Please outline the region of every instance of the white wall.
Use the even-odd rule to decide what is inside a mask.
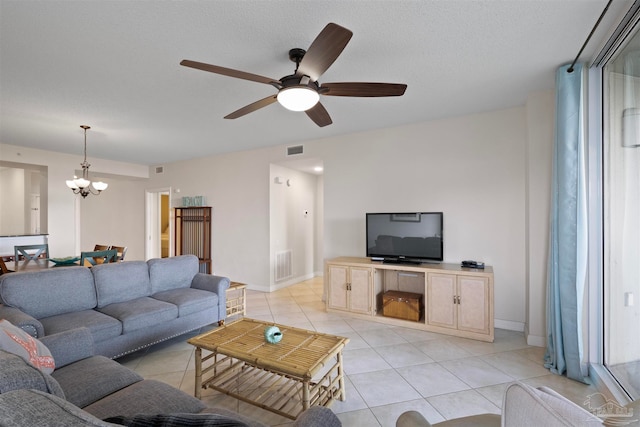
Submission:
[[[122,246],[127,247],[126,260],[145,260],[144,246],[145,226],[144,207],[145,203],[143,182],[138,180],[104,179],[110,186],[98,196],[90,195],[82,200],[78,200],[81,207],[80,236],[80,246],[83,251],[93,250],[96,244]]]
[[[171,187],[174,191],[171,200],[171,207],[181,206],[181,197],[200,195],[205,197],[208,205],[212,207],[212,270],[214,274],[226,276],[233,280],[248,284],[254,289],[269,291],[271,282],[270,259],[269,216],[270,168],[271,158],[281,149],[271,149],[232,153],[173,163],[164,165],[164,173],[155,175],[153,166],[149,182],[145,183],[147,189]]]
[[[118,241],[130,241],[135,256],[139,247],[143,248],[144,241],[130,238],[131,231],[130,222],[137,215],[142,215],[141,211],[132,208],[129,212],[123,203],[129,200],[125,193],[140,191],[141,181],[134,181],[122,187],[122,192],[118,191],[104,199],[100,199],[113,189],[108,189],[100,196],[89,196],[84,200],[72,193],[64,182],[74,176],[82,160],[82,156],[65,154],[16,146],[4,143],[0,147],[0,160],[46,166],[48,167],[48,183],[47,187],[48,201],[47,215],[50,251],[53,257],[62,257],[77,254],[82,250],[93,249],[92,233],[99,232],[105,227],[112,230],[118,230],[113,238]],[[90,177],[99,176],[112,187],[117,179],[145,178],[148,174],[147,166],[91,158]],[[84,224],[87,235],[82,238],[92,242],[90,247],[81,246],[80,224]],[[88,210],[87,204],[99,204],[90,215],[83,215],[83,209]],[[101,210],[111,214],[98,218],[93,217],[93,213]],[[144,254],[143,250],[139,253]]]
[[[273,290],[314,277],[315,271],[315,256],[316,246],[315,241],[317,212],[316,207],[317,176],[278,165],[271,165],[270,176],[270,274],[271,280],[270,289]],[[292,250],[292,278],[275,282],[276,253],[287,250]]]
[[[527,115],[527,124],[527,196],[527,257],[529,261],[527,268],[527,328],[526,332],[527,340],[530,345],[546,346],[546,305],[547,271],[550,217],[554,130],[555,100],[553,91],[546,91],[530,95],[526,105]]]
[[[324,190],[314,201],[323,209],[318,214],[322,224],[316,226],[323,254],[316,250],[313,270],[322,271],[323,258],[346,255],[365,256],[364,215],[367,211],[444,211],[444,261],[456,263],[463,259],[477,259],[493,266],[495,275],[495,307],[496,327],[524,330],[525,321],[536,336],[543,331],[545,283],[540,268],[546,258],[545,237],[549,230],[542,218],[544,203],[532,208],[532,202],[548,200],[549,195],[545,180],[550,169],[547,148],[552,142],[546,130],[553,125],[552,100],[548,92],[531,95],[527,106],[318,140],[303,142],[305,156],[324,160],[324,175],[315,185]],[[166,164],[163,174],[154,174],[154,167],[144,169],[150,175],[148,180],[109,181],[110,187],[104,194],[84,204],[82,245],[107,240],[129,246],[130,259],[144,259],[144,190],[170,187],[181,192],[172,194],[172,206],[179,205],[181,196],[203,195],[213,210],[212,244],[213,272],[248,284],[253,289],[269,291],[273,280],[270,212],[271,166],[287,160],[285,145],[263,149],[232,153]],[[64,183],[78,162],[78,157],[12,147],[30,158],[23,162],[49,165],[50,239],[65,252],[74,249],[73,196]],[[110,163],[92,159],[92,170],[99,165]],[[0,146],[2,157],[11,157],[5,146]],[[122,229],[112,228],[113,220],[122,223]],[[527,235],[536,237],[535,244],[527,241]],[[126,232],[126,240],[114,233]]]
[[[444,211],[444,262],[458,263],[463,259],[476,259],[494,267],[495,279],[495,314],[497,326],[523,330],[525,319],[525,263],[525,217],[526,109],[522,107],[500,111],[430,122],[328,139],[312,147],[309,154],[324,159],[325,216],[324,257],[365,256],[365,213],[379,211]]]
[[[315,253],[314,268],[317,275],[324,275],[324,258],[323,254],[324,246],[324,175],[319,175],[316,181],[317,186],[316,193],[316,203],[315,210],[316,214],[315,247]]]
[[[16,235],[25,233],[25,217],[24,213],[25,195],[25,170],[17,168],[0,168],[0,182],[2,190],[2,202],[0,205],[0,229],[3,235]]]

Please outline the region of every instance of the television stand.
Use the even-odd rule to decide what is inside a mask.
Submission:
[[[422,261],[411,259],[404,259],[390,258],[386,258],[382,260],[383,264],[394,264],[403,265],[401,264],[408,265],[421,265]]]
[[[391,257],[383,260],[355,257],[340,257],[326,260],[324,279],[327,292],[326,305],[327,310],[350,314],[361,319],[433,332],[454,336],[490,342],[494,342],[494,280],[493,269],[488,265],[483,270],[462,267],[459,263],[455,264],[448,263],[412,265],[387,264],[388,261],[397,262],[408,261]],[[423,305],[422,314],[418,320],[385,316],[385,293],[387,297],[390,290],[420,295],[419,302]],[[408,302],[402,301],[403,307]]]

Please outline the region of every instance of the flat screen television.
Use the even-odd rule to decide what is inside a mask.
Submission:
[[[391,263],[412,263],[419,264],[425,262],[443,262],[443,212],[416,212],[414,213],[366,213],[366,240],[367,256],[375,260]]]

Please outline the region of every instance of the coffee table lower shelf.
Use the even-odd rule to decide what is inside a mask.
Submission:
[[[200,389],[210,388],[256,406],[294,420],[305,410],[313,405],[330,406],[335,399],[345,400],[344,383],[342,368],[342,356],[341,351],[335,355],[335,363],[319,378],[310,380],[287,375],[267,369],[257,367],[229,356],[213,353],[202,358],[202,348],[196,348],[196,397],[200,398]],[[203,368],[205,362],[212,361],[209,366]]]

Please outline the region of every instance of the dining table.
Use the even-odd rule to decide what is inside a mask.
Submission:
[[[35,260],[20,261],[16,267],[16,262],[10,261],[5,263],[7,269],[14,272],[29,271],[35,271],[42,270],[50,268],[58,268],[66,266],[79,266],[79,261],[72,263],[61,263],[52,261],[50,258],[39,258]]]

